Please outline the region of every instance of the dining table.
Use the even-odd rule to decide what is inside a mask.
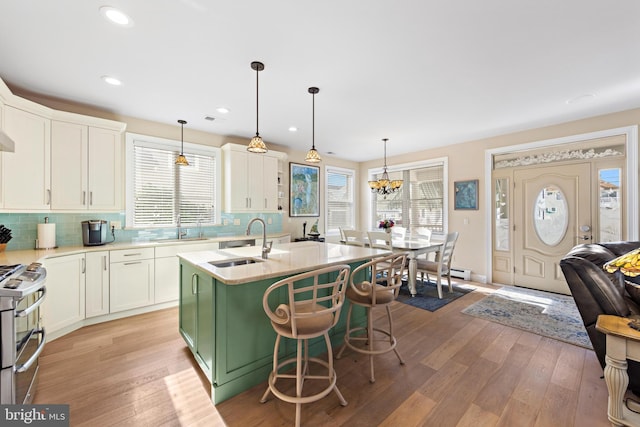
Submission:
[[[417,264],[417,260],[418,256],[432,252],[436,252],[436,260],[445,241],[437,238],[426,239],[414,236],[408,235],[404,238],[392,238],[392,250],[395,252],[403,252],[407,253],[408,263],[408,287],[412,297],[416,296]]]

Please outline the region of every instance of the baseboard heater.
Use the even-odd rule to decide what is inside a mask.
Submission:
[[[451,276],[454,277],[460,278],[464,280],[470,280],[471,276],[471,270],[467,269],[457,268],[452,267],[451,270]]]

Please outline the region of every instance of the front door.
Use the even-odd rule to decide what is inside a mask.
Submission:
[[[514,172],[515,187],[514,196],[514,223],[515,227],[514,238],[514,284],[518,286],[571,295],[559,265],[559,261],[575,244],[592,242],[591,199],[591,168],[589,163],[581,163],[561,166],[546,166],[527,169],[519,169]]]

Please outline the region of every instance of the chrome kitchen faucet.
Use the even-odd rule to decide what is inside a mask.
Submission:
[[[251,219],[247,226],[246,235],[250,235],[250,230],[253,223],[257,221],[262,224],[263,233],[262,254],[262,259],[268,259],[268,255],[271,250],[273,241],[269,242],[269,246],[267,246],[266,233],[266,225],[263,219],[257,217],[252,219]]]

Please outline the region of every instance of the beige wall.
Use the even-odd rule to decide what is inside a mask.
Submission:
[[[176,123],[180,117],[176,117],[176,122],[175,126],[132,117],[119,115],[88,106],[71,103],[61,100],[51,98],[32,93],[11,88],[14,94],[32,101],[57,110],[65,111],[123,122],[127,124],[127,132],[135,133],[180,141],[180,126]],[[358,163],[326,155],[322,155],[323,161],[320,165],[320,195],[321,209],[319,218],[288,218],[288,203],[285,203],[283,214],[283,231],[291,233],[293,238],[302,237],[303,223],[307,222],[306,232],[309,232],[313,223],[318,219],[320,231],[324,230],[324,211],[325,205],[324,182],[325,178],[324,167],[329,166],[334,166],[356,170],[356,181],[357,179]],[[184,141],[199,144],[220,147],[226,143],[248,144],[248,140],[231,136],[227,136],[190,129],[186,124],[184,132]],[[288,162],[304,163],[306,152],[291,149],[269,141],[265,141],[269,149],[286,153],[287,157],[284,173],[285,181],[283,187],[285,191],[285,201],[288,194]]]
[[[475,276],[486,276],[487,255],[484,250],[490,232],[485,229],[486,217],[489,213],[485,204],[485,175],[484,160],[485,150],[500,147],[545,140],[640,124],[640,108],[612,114],[488,138],[396,156],[389,156],[387,162],[389,166],[442,157],[448,157],[449,189],[448,229],[461,232],[452,264],[457,267],[470,268]],[[137,133],[179,140],[180,133],[178,125],[174,126],[114,114],[89,107],[70,103],[15,90],[15,94],[55,109],[121,121],[127,123],[127,131]],[[319,229],[324,230],[324,169],[327,165],[356,169],[356,181],[360,188],[357,203],[361,214],[357,219],[357,227],[364,228],[369,226],[366,209],[370,194],[367,184],[367,170],[382,167],[382,158],[360,163],[343,160],[325,155],[321,164],[320,183],[321,215],[319,219]],[[453,181],[479,179],[479,211],[457,211],[453,209]],[[248,142],[241,138],[229,137],[185,128],[185,141],[219,147],[228,142],[243,144]],[[283,214],[283,229],[292,233],[293,238],[302,236],[302,224],[306,220],[308,232],[316,218],[288,218],[288,203]],[[287,153],[289,162],[304,163],[305,152],[294,150],[266,141],[271,149]],[[288,163],[284,188],[288,189]]]
[[[540,141],[640,124],[640,108],[587,119],[488,138],[387,158],[387,163],[390,167],[394,165],[441,157],[448,157],[448,189],[449,195],[448,218],[448,230],[460,232],[452,264],[456,267],[471,269],[474,275],[487,276],[486,266],[488,254],[485,253],[486,241],[491,236],[490,231],[485,229],[486,217],[490,212],[485,205],[485,178],[486,174],[484,162],[485,150],[525,143]],[[453,181],[479,179],[479,211],[453,210]],[[367,175],[368,170],[381,167],[382,159],[360,163],[361,189],[360,206],[368,202]],[[365,210],[360,210],[359,226],[366,227],[369,221]]]

